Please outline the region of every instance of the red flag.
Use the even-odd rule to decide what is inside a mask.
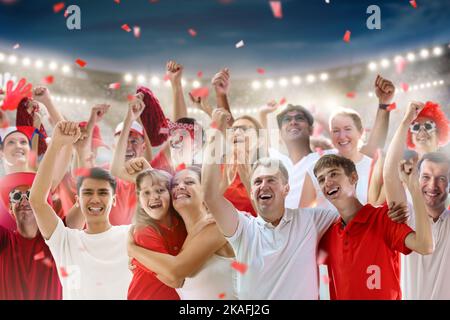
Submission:
[[[65,8],[65,4],[64,2],[61,2],[57,3],[53,5],[53,9],[54,13],[58,13],[59,12]]]
[[[282,10],[282,6],[281,1],[270,1],[270,5],[274,16],[275,18],[280,19],[283,17]]]
[[[343,38],[344,41],[348,43],[350,42],[351,35],[351,31],[347,30]]]

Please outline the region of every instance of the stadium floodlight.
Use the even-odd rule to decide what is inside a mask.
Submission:
[[[368,95],[371,99],[374,95],[373,92],[369,92]]]
[[[299,76],[295,76],[293,77],[292,78],[292,83],[295,85],[300,85],[302,80]]]
[[[160,80],[157,76],[153,76],[151,79],[151,84],[154,86],[158,86],[160,84]]]
[[[187,109],[188,113],[192,113],[193,109],[194,108],[188,107]]]
[[[126,73],[128,74],[125,74],[124,79],[126,83],[129,83],[133,81],[133,77],[130,73]]]
[[[146,80],[145,76],[143,75],[138,75],[137,79],[137,83],[140,84],[144,84]]]
[[[420,84],[420,89],[421,89],[425,88],[425,84]]]
[[[68,101],[67,97],[63,97],[62,100],[62,102],[67,102]]]
[[[316,77],[312,74],[309,74],[306,79],[308,83],[314,83],[316,81]]]
[[[435,56],[439,56],[442,55],[443,51],[444,50],[440,47],[436,47],[433,49],[433,53]]]
[[[61,100],[62,99],[58,96],[55,96],[54,99],[55,101],[60,102]]]
[[[439,82],[440,85],[443,85],[444,83],[443,79],[442,81],[441,79]]]
[[[377,64],[374,62],[370,62],[368,65],[369,70],[374,71],[377,69]]]
[[[242,114],[246,113],[245,112],[245,109],[241,108],[240,110],[239,108],[239,112]]]
[[[269,79],[267,80],[266,80],[265,84],[266,88],[270,89],[274,87],[274,83],[273,80]]]
[[[69,73],[71,70],[70,66],[66,65],[65,64],[62,68],[62,72],[65,74]]]
[[[182,87],[185,87],[187,83],[185,79],[182,78],[181,81]]]
[[[68,102],[72,104],[74,103],[74,99],[73,98],[69,98]]]
[[[327,81],[329,79],[329,75],[326,73],[321,73],[320,76],[320,80],[323,81]]]
[[[0,52],[0,62],[4,62],[6,58],[4,53]]]
[[[288,80],[286,78],[282,78],[278,80],[280,81],[278,82],[281,87],[286,87],[288,84]]]
[[[49,63],[49,69],[53,71],[57,70],[58,66],[59,65],[55,62],[53,61]]]
[[[195,80],[192,82],[192,87],[194,88],[198,88],[202,85],[201,84],[199,81]]]
[[[252,82],[252,88],[255,90],[259,90],[261,87],[261,83],[258,81],[256,80]]]
[[[75,104],[80,104],[81,102],[82,101],[78,98],[76,99],[75,100]]]
[[[22,65],[25,67],[27,67],[31,65],[31,61],[30,58],[27,57],[22,60]]]
[[[433,81],[433,86],[437,86],[438,84],[438,82],[437,81]]]
[[[258,113],[258,108],[253,108],[252,111],[254,113]]]
[[[420,51],[420,55],[423,59],[427,59],[429,56],[429,50],[427,49],[423,49]]]
[[[400,55],[396,55],[394,59],[394,63],[398,63],[402,61],[404,58]]]
[[[413,88],[413,90],[418,90],[419,88],[419,86],[418,85],[414,85]]]
[[[17,63],[17,57],[15,55],[11,55],[10,57],[9,55],[8,62],[9,64],[14,65]]]
[[[388,59],[382,59],[380,63],[381,67],[385,69],[389,67],[390,65],[390,63]]]
[[[36,69],[41,69],[43,66],[44,65],[42,59],[41,61],[40,59],[36,61],[35,64]]]
[[[429,81],[427,84],[426,82],[426,87],[429,88],[431,87],[431,83]]]
[[[414,62],[416,58],[415,54],[411,52],[407,54],[407,60],[410,62]]]
[[[84,105],[88,104],[86,103],[88,102],[84,99],[80,102]]]

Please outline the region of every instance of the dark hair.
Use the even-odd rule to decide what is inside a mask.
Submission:
[[[337,167],[341,167],[344,171],[346,175],[346,176],[350,177],[353,172],[357,173],[357,171],[354,162],[351,160],[342,156],[332,154],[328,155],[325,155],[320,158],[316,163],[314,167],[314,174],[317,178],[317,173],[321,170],[325,168]]]
[[[427,160],[434,163],[442,163],[446,164],[450,166],[450,161],[449,157],[445,154],[441,152],[431,152],[423,155],[422,159],[419,161],[417,167],[420,172],[420,170],[422,165],[425,160]]]
[[[175,121],[176,123],[192,125],[195,129],[195,126],[198,126],[199,129],[201,129],[202,141],[202,146],[204,145],[206,141],[206,137],[205,132],[202,126],[196,119],[188,117],[182,117]]]
[[[79,194],[82,185],[85,179],[89,179],[87,178],[98,180],[102,180],[107,181],[110,185],[113,191],[113,196],[116,192],[116,189],[117,183],[115,179],[111,174],[110,172],[102,168],[96,167],[89,169],[89,174],[79,176],[77,180],[77,193]]]
[[[290,112],[295,111],[302,112],[306,118],[309,125],[309,126],[313,126],[314,122],[314,118],[309,110],[308,110],[304,107],[300,105],[295,105],[289,104],[286,109],[277,115],[277,121],[279,129],[281,129],[282,125],[282,121],[285,115]]]

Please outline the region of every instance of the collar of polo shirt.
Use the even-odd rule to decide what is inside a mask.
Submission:
[[[293,219],[293,211],[295,211],[295,210],[287,208],[286,208],[284,213],[281,219],[279,224],[277,226],[287,223]],[[273,226],[271,222],[268,222],[263,219],[259,214],[256,219],[258,223],[268,228],[275,228],[276,226]]]

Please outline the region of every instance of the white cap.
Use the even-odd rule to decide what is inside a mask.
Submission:
[[[144,136],[144,130],[142,126],[137,122],[135,121],[134,120],[131,127],[131,131],[133,131],[141,135],[142,136]],[[123,129],[124,123],[122,122],[118,124],[115,130],[115,135],[116,135],[120,134]]]

